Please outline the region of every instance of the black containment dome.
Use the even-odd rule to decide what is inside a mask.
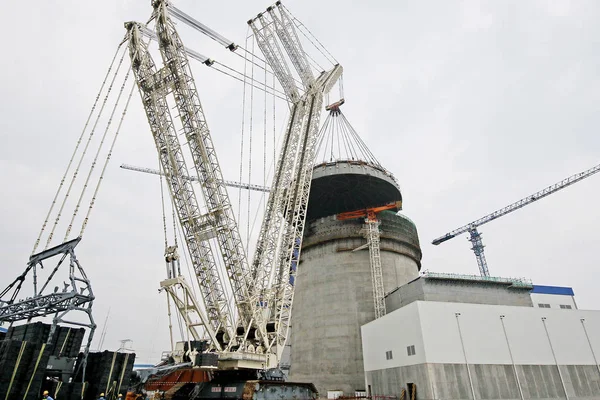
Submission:
[[[318,165],[314,167],[307,214],[308,221],[336,214],[384,205],[388,203],[402,200],[400,189],[392,175],[384,169],[362,161],[338,161]]]

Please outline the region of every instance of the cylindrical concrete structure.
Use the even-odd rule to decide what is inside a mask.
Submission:
[[[374,304],[368,247],[357,251],[353,250],[367,243],[361,232],[364,223],[362,219],[339,221],[333,215],[311,221],[306,227],[297,275],[292,320],[290,380],[315,383],[321,397],[327,397],[328,390],[342,390],[344,394],[354,396],[355,391],[365,390],[360,327],[375,318]],[[381,239],[380,245],[384,284],[386,293],[418,277],[421,255],[416,227],[408,218],[390,211],[379,212]]]

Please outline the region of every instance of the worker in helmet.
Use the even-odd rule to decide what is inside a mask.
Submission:
[[[105,400],[104,393],[101,393],[99,399],[97,400]]]
[[[123,398],[122,394],[119,393],[118,395],[118,399],[122,399]]]
[[[43,399],[48,400],[54,400],[49,394],[49,393],[47,390],[43,392]]]

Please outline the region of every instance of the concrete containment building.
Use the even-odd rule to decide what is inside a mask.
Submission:
[[[389,294],[387,300],[388,314],[363,326],[362,333],[366,387],[374,395],[400,395],[402,389],[416,385],[418,400],[465,399],[499,400],[504,399],[545,399],[600,400],[600,368],[597,357],[600,353],[600,311],[576,310],[572,289],[563,287],[535,286],[525,280],[429,273]]]
[[[341,390],[346,395],[354,396],[355,392],[366,390],[365,386],[360,327],[375,319],[374,301],[369,252],[363,233],[364,218],[340,221],[334,217],[338,213],[378,206],[402,199],[397,182],[385,169],[372,163],[352,161],[338,161],[319,165],[314,168],[306,228],[296,282],[292,319],[290,380],[313,382],[323,398],[328,391]],[[416,227],[412,221],[394,211],[383,211],[377,215],[379,220],[381,260],[385,292],[390,291],[417,278],[419,274],[421,255]]]

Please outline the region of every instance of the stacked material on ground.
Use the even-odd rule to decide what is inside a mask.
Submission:
[[[50,354],[57,357],[77,357],[85,335],[85,328],[76,328],[61,326],[57,326],[51,340],[48,340],[51,329],[51,325],[40,322],[35,323],[15,326],[9,328],[6,334],[6,339],[22,341],[26,341],[34,343],[48,343],[47,347],[50,349]]]
[[[0,398],[15,399],[22,399],[26,400],[39,398],[39,396],[50,352],[49,348],[43,343],[39,343],[24,341],[9,340],[0,341]]]
[[[85,380],[87,383],[84,395],[84,400],[93,399],[97,399],[102,392],[108,395],[112,392],[116,394],[120,393],[125,396],[129,385],[135,359],[135,354],[131,353],[123,353],[104,351],[105,352],[89,353],[85,375]],[[82,368],[78,368],[78,372],[75,381],[81,382]],[[78,363],[78,365],[81,361],[81,354]]]

